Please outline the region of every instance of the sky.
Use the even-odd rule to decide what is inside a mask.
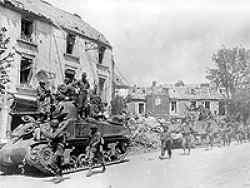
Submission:
[[[186,83],[196,83],[207,82],[205,76],[209,67],[213,66],[212,57],[213,53],[224,46],[231,48],[236,46],[241,47],[250,48],[250,1],[244,0],[209,0],[105,0],[46,0],[56,6],[72,13],[76,13],[82,17],[82,19],[94,27],[99,31],[105,35],[112,45],[116,63],[120,71],[129,80],[130,84],[135,84],[141,86],[148,86],[154,81],[161,83],[174,83],[178,80],[182,80]]]

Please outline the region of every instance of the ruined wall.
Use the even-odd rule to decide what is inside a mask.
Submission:
[[[164,116],[168,115],[170,110],[169,103],[169,97],[166,95],[150,95],[146,96],[146,112],[156,116]]]
[[[216,110],[217,115],[218,115],[219,111],[219,101],[215,100],[217,101],[211,101],[210,104],[210,111],[214,114]]]
[[[55,75],[54,79],[50,80],[51,84],[55,86],[63,82],[65,69],[69,68],[76,71],[76,78],[80,78],[82,72],[86,72],[92,88],[94,87],[94,82],[98,83],[99,73],[106,78],[104,90],[106,102],[110,103],[111,99],[112,91],[112,49],[107,48],[104,54],[103,61],[103,65],[108,67],[98,72],[97,66],[98,60],[98,50],[96,49],[85,51],[86,47],[85,42],[89,40],[77,35],[72,56],[65,55],[66,51],[66,40],[67,32],[61,28],[55,26],[44,22],[38,19],[33,20],[34,31],[33,34],[33,43],[28,43],[21,40],[21,21],[22,15],[16,12],[0,6],[0,27],[6,27],[8,31],[7,34],[11,39],[10,46],[15,48],[16,53],[13,65],[10,71],[10,79],[9,90],[16,93],[16,89],[20,87],[20,62],[22,56],[27,57],[33,60],[33,70],[29,88],[37,88],[38,82],[36,74],[42,70],[49,72]],[[10,123],[8,113],[3,111],[2,109],[9,109],[9,106],[2,107],[0,103],[0,122],[6,122],[7,120],[9,125]],[[4,135],[5,130],[8,125],[6,125],[4,131],[0,129],[0,134]]]
[[[170,115],[181,115],[181,116],[185,115],[186,106],[189,107],[190,107],[191,103],[190,100],[176,100],[176,106],[177,108],[176,113],[172,112],[171,111],[171,104],[169,108]],[[218,115],[219,109],[219,101],[217,100],[197,100],[196,103],[196,107],[198,107],[200,105],[204,106],[205,101],[209,101],[210,103],[210,111],[214,114],[215,110],[216,111]]]

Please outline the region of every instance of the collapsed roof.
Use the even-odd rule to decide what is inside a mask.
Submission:
[[[203,99],[212,100],[222,100],[226,97],[224,95],[217,90],[209,87],[200,88],[196,87],[172,87],[174,88],[169,88],[169,92],[170,98],[177,99],[196,100],[205,100]]]
[[[111,48],[111,45],[104,35],[99,32],[91,26],[81,19],[81,17],[75,14],[70,13],[60,9],[53,6],[49,3],[45,1],[41,0],[0,0],[0,5],[2,5],[8,8],[18,11],[24,12],[35,15],[47,21],[56,26],[76,33],[85,37],[103,44],[106,45]]]

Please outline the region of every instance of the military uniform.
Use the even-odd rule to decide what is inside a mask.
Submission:
[[[208,126],[206,131],[207,133],[207,137],[209,141],[209,144],[212,148],[214,144],[214,131],[211,124],[209,125]]]
[[[50,123],[51,128],[50,132],[48,132],[44,130],[43,133],[50,141],[50,145],[54,154],[54,162],[53,167],[55,171],[57,176],[62,176],[62,165],[64,153],[66,142],[66,138],[65,129],[69,124],[71,120],[72,119],[69,119],[59,124],[59,121],[55,119],[52,119]]]
[[[48,116],[50,113],[51,96],[51,93],[49,89],[45,86],[45,82],[40,82],[38,87],[36,91],[37,91],[37,99],[39,110],[41,113],[48,117]]]
[[[190,154],[191,147],[192,135],[192,129],[189,125],[185,125],[182,130],[183,137],[183,141],[182,145],[183,144],[184,151],[185,153],[185,148],[187,147]]]
[[[81,117],[84,111],[87,106],[88,92],[89,87],[90,89],[90,85],[88,81],[88,80],[85,79],[85,80],[82,79],[78,81],[77,84],[76,84],[79,89],[77,104],[78,108],[78,111],[80,115]],[[86,112],[85,115],[86,117]]]
[[[104,140],[100,132],[98,131],[96,126],[92,126],[94,127],[91,127],[91,131],[89,135],[89,145],[87,148],[87,157],[89,161],[89,176],[92,172],[92,168],[95,162],[102,165],[103,169],[104,172],[106,168],[105,167],[104,154],[103,152]]]
[[[171,132],[168,127],[164,127],[163,129],[165,130],[161,133],[160,137],[161,143],[161,154],[159,158],[162,159],[164,158],[166,150],[168,153],[168,157],[171,158],[172,154],[172,145],[173,141],[171,136]]]

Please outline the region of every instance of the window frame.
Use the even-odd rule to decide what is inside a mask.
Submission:
[[[20,67],[19,72],[19,82],[20,86],[26,87],[24,86],[29,86],[31,81],[31,76],[33,73],[33,71],[34,59],[29,57],[23,56],[22,55],[20,62],[19,69]],[[24,79],[27,81],[23,82],[22,81],[22,72],[23,74],[24,70],[22,70],[22,63],[24,59],[29,60],[27,61],[31,61],[28,75],[26,77],[28,78]]]
[[[35,41],[34,40],[33,36],[35,32],[35,27],[34,20],[29,18],[23,17],[21,18],[20,39],[31,43]],[[24,33],[23,32],[24,23],[25,21],[27,25],[27,23],[31,24],[28,26],[32,28],[30,28],[31,30],[31,32],[27,35]],[[31,36],[28,36],[29,35]]]
[[[177,101],[171,101],[170,106],[171,104],[170,109],[171,107],[171,112],[177,113]]]
[[[204,101],[204,105],[205,109],[208,109],[210,110],[211,106],[211,102],[209,101]],[[208,106],[208,108],[206,107]],[[207,104],[208,104],[208,105],[207,105]]]
[[[72,33],[67,33],[66,40],[66,46],[65,53],[68,55],[73,55],[74,53],[74,51],[76,43],[76,35]],[[69,40],[72,39],[73,39],[73,42]],[[74,44],[69,44],[72,42]],[[73,46],[70,48],[68,47]]]

